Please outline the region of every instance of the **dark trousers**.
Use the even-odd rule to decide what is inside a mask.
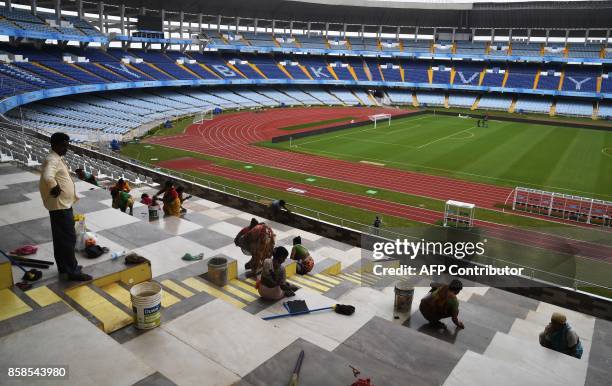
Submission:
[[[75,247],[77,236],[76,237],[75,225],[72,208],[68,209],[50,211],[51,226],[53,241],[54,255],[59,273],[69,273],[67,274],[77,273],[77,261],[75,255]]]

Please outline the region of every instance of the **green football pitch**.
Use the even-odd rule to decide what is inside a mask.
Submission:
[[[612,131],[542,125],[492,120],[487,127],[477,127],[476,119],[453,116],[427,114],[392,120],[390,125],[385,121],[379,121],[377,129],[372,125],[312,136],[285,142],[264,145],[341,159],[378,163],[390,167],[508,186],[522,186],[610,200],[612,196]]]

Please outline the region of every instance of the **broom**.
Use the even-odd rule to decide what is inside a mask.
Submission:
[[[291,312],[287,314],[275,315],[264,317],[261,319],[265,320],[269,320],[287,317],[301,315],[319,311],[328,310],[333,310],[338,314],[350,316],[355,312],[355,307],[350,305],[337,304],[330,307],[324,307],[310,310],[306,308],[305,310],[295,312]]]

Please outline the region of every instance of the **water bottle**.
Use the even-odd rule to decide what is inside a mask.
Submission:
[[[124,251],[120,252],[112,252],[111,255],[111,260],[114,261],[118,260],[118,259],[126,254],[126,252]]]

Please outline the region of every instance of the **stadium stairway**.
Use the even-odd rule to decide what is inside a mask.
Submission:
[[[233,236],[253,215],[198,198],[185,202],[188,212],[180,219],[164,219],[152,224],[146,220],[146,209],[138,204],[133,217],[111,208],[107,191],[77,181],[78,202],[75,210],[85,214],[87,224],[96,234],[100,245],[108,246],[113,251],[130,250],[147,258],[149,262],[129,269],[136,271],[128,274],[121,261],[113,261],[108,254],[92,261],[78,256],[86,272],[94,273],[96,280],[73,287],[60,286],[50,269],[36,288],[25,292],[13,287],[0,289],[0,362],[36,365],[51,360],[70,365],[70,378],[65,384],[109,384],[108,374],[114,374],[112,383],[130,385],[140,382],[164,381],[179,384],[202,384],[202,379],[213,380],[220,385],[286,385],[300,349],[306,352],[300,385],[350,384],[354,379],[348,364],[356,367],[377,386],[405,384],[482,385],[604,385],[610,374],[612,322],[464,280],[465,288],[460,294],[460,317],[466,325],[465,330],[443,329],[433,329],[421,318],[417,304],[429,289],[430,277],[404,279],[415,285],[415,298],[411,313],[396,315],[393,311],[395,278],[372,275],[372,262],[366,263],[362,249],[267,220],[276,233],[278,245],[290,245],[293,237],[299,234],[315,259],[315,270],[306,276],[295,275],[295,263],[287,262],[288,281],[301,287],[293,299],[304,299],[310,308],[328,306],[335,303],[355,305],[357,312],[348,318],[328,311],[295,317],[263,321],[260,317],[286,313],[281,301],[268,303],[258,298],[253,281],[245,276],[243,265],[248,260],[233,243]],[[36,173],[13,164],[0,164],[1,184],[9,194],[0,194],[0,221],[0,247],[7,250],[26,243],[39,244],[38,258],[49,259],[52,250],[47,214],[38,198]],[[162,326],[150,331],[137,330],[131,323],[128,289],[131,284],[151,277],[163,286]],[[565,313],[586,347],[581,361],[540,347],[537,338],[556,309]],[[206,261],[184,262],[179,257],[185,252],[227,257],[230,262],[228,285],[219,288],[206,279]],[[0,384],[26,384],[1,375]],[[61,350],[69,340],[80,342],[69,350]],[[39,350],[40,341],[55,350]],[[0,261],[0,274],[6,271],[6,261]],[[19,277],[19,271],[13,266],[12,277]],[[151,188],[134,189],[136,195]],[[449,281],[447,276],[435,280]]]

